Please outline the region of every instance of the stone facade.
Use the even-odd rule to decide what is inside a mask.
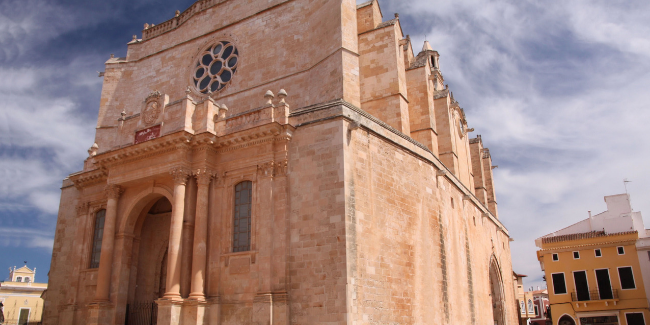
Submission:
[[[159,324],[516,324],[518,318],[513,284],[508,232],[498,219],[489,153],[479,137],[470,140],[464,112],[444,83],[436,52],[427,44],[416,56],[408,36],[403,35],[398,16],[385,23],[377,0],[358,5],[352,0],[201,0],[161,25],[145,25],[142,40],[135,37],[128,45],[127,57],[107,60],[95,140],[82,171],[69,176],[63,183],[44,320],[45,324],[121,324],[141,306],[155,304]]]

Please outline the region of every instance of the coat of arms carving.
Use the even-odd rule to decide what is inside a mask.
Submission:
[[[146,98],[144,107],[141,115],[142,119],[146,125],[150,125],[155,123],[158,119],[162,110],[161,108],[162,106],[162,94],[158,91],[154,91]]]

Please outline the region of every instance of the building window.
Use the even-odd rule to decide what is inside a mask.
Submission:
[[[27,283],[31,282],[31,281],[30,277],[25,277],[24,280],[24,282],[28,282]]]
[[[524,301],[520,301],[520,307],[521,311],[520,309],[521,314],[525,314],[526,312],[525,306],[525,302]]]
[[[650,251],[646,252],[648,253],[648,257],[650,261]]]
[[[531,299],[529,299],[528,302],[528,311],[530,314],[533,310],[533,303]]]
[[[22,282],[22,277],[17,277],[16,280],[16,282]]]
[[[234,222],[233,226],[233,252],[250,251],[251,223],[252,191],[252,182],[248,181],[244,181],[235,186]]]
[[[559,261],[559,255],[557,253],[553,253],[552,256],[552,260],[555,261]]]
[[[625,315],[627,322],[628,325],[645,325],[645,321],[644,318],[643,313],[626,313]]]
[[[552,280],[553,284],[554,294],[566,294],[567,292],[564,273],[554,273],[556,274],[552,274]]]
[[[600,249],[595,249],[595,256],[598,257],[602,257],[602,253]]]
[[[106,210],[101,210],[96,213],[95,218],[95,223],[93,239],[91,259],[90,264],[90,268],[98,268],[99,266],[103,236],[104,225],[105,219]]]
[[[620,246],[618,248],[617,246],[618,255],[624,255],[625,253],[624,247]]]
[[[573,258],[575,259],[579,259],[580,257],[580,255],[578,251],[574,251],[576,252],[573,252]]]
[[[630,267],[619,267],[618,270],[621,287],[621,289],[636,289],[633,273],[632,268]]]
[[[535,315],[539,315],[539,310],[537,305],[534,306]]]

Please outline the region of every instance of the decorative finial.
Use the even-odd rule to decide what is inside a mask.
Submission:
[[[396,19],[399,19],[399,13],[396,13],[394,14]]]
[[[98,147],[97,143],[94,143],[88,150],[89,157],[93,157],[97,154],[98,148]]]
[[[287,94],[285,90],[283,89],[281,89],[278,94],[278,96],[280,99],[280,104],[285,104],[285,99],[287,96]]]
[[[110,57],[111,59],[115,57],[114,54],[111,54]]]
[[[272,99],[275,97],[272,91],[270,90],[269,90],[265,93],[264,98],[267,99],[267,105],[272,105]]]
[[[122,119],[124,120],[127,114],[124,109],[121,113]]]
[[[175,13],[175,17],[178,17],[180,15],[180,11],[178,10],[176,10]]]
[[[137,40],[137,35],[133,35],[132,40],[135,41]]]
[[[191,89],[190,86],[187,86],[187,87],[185,91],[185,92],[188,97],[191,93]]]
[[[145,22],[144,27],[145,30],[149,28],[150,27],[148,23],[146,23]]]
[[[425,40],[422,50],[423,52],[426,51],[433,51],[433,50],[429,42]]]

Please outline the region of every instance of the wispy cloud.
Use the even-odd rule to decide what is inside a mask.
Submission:
[[[456,98],[466,110],[469,122],[483,138],[499,168],[495,170],[497,194],[501,217],[515,239],[512,245],[514,267],[519,272],[529,274],[529,284],[543,285],[533,239],[587,217],[587,210],[598,212],[606,209],[601,197],[623,192],[622,180],[627,177],[634,181],[628,187],[633,197],[633,207],[650,215],[650,204],[645,199],[650,195],[649,176],[645,167],[650,157],[650,145],[644,140],[645,126],[650,119],[647,90],[650,85],[650,4],[644,1],[617,1],[603,2],[581,1],[552,1],[548,2],[467,0],[434,2],[422,0],[404,1],[384,0],[380,2],[385,14],[398,12],[405,31],[410,35],[417,50],[426,37],[441,56],[441,69]]]

